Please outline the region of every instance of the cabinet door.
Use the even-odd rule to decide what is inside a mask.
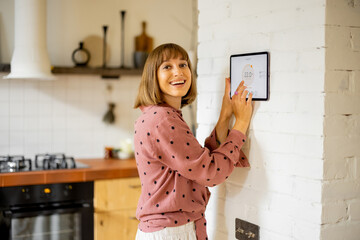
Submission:
[[[139,221],[135,217],[135,209],[131,209],[129,210],[125,210],[99,213],[95,213],[95,240],[134,240],[135,238]]]
[[[140,180],[137,176],[136,178],[130,178],[116,179],[95,181],[95,193],[94,206],[96,212],[114,210],[119,210],[132,209],[137,207],[138,200],[140,196],[141,192],[141,184]]]

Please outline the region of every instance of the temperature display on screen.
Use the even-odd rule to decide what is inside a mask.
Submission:
[[[253,93],[253,100],[266,100],[268,97],[268,54],[265,52],[261,53],[232,55],[230,59],[230,65],[231,73],[230,71],[231,85],[231,96],[233,95],[241,81],[244,80],[244,85],[247,86],[247,90]]]

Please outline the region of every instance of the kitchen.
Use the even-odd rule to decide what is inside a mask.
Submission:
[[[134,162],[130,160],[103,161],[104,147],[118,148],[132,138],[133,122],[139,114],[132,106],[140,76],[122,74],[119,79],[102,78],[100,74],[69,74],[74,65],[70,56],[82,40],[93,54],[89,65],[102,66],[103,26],[107,25],[108,68],[122,66],[121,41],[121,11],[126,10],[125,23],[125,66],[133,67],[134,38],[142,32],[142,20],[147,23],[146,33],[154,39],[154,45],[175,40],[188,51],[196,52],[198,93],[196,107],[196,124],[191,115],[195,110],[183,109],[189,125],[196,125],[196,136],[201,144],[216,123],[223,92],[223,79],[229,75],[229,58],[230,54],[264,51],[270,52],[270,101],[255,103],[254,114],[244,149],[252,169],[236,169],[223,184],[210,188],[211,196],[206,212],[209,239],[247,239],[245,230],[237,224],[246,221],[250,227],[257,227],[262,239],[300,240],[305,239],[357,239],[360,234],[360,156],[359,147],[360,35],[359,0],[314,0],[294,1],[272,0],[243,1],[233,0],[199,0],[196,7],[193,1],[135,1],[61,1],[47,0],[47,42],[49,59],[55,70],[65,65],[67,73],[55,73],[56,81],[0,79],[0,155],[4,156],[21,154],[34,161],[36,154],[62,153],[89,167],[67,170],[45,171],[22,172],[22,178],[12,177],[14,173],[1,173],[0,182],[4,183],[4,175],[14,186],[21,181],[31,184],[73,179],[84,181],[91,179],[96,180],[93,204],[97,215],[93,224],[106,232],[98,239],[114,239],[104,234],[112,234],[110,223],[127,227],[120,229],[126,231],[132,228],[134,220],[132,214],[139,185],[134,176]],[[12,0],[0,0],[0,63],[6,64],[11,61],[14,44],[14,5]],[[107,124],[102,121],[111,101],[115,103],[114,113],[116,119],[114,124]],[[62,192],[69,194],[76,186],[64,184]],[[97,201],[96,196],[99,190],[108,201]],[[76,214],[65,217],[73,222]],[[82,202],[86,210],[92,203]],[[42,178],[32,178],[38,172]],[[10,72],[4,71],[0,76],[6,76]],[[124,68],[116,71],[124,73]],[[24,187],[24,197],[28,190]],[[45,188],[44,193],[52,190]]]
[[[79,235],[80,224],[78,218],[86,222],[82,231],[88,233],[92,231],[92,223],[95,227],[94,239],[134,239],[137,221],[134,217],[140,186],[132,153],[133,123],[141,111],[132,109],[142,71],[134,68],[135,37],[142,33],[142,21],[146,22],[146,33],[152,37],[154,46],[170,41],[181,45],[189,51],[194,51],[196,40],[193,36],[196,6],[193,1],[174,1],[170,4],[166,1],[106,1],[39,1],[46,5],[46,34],[47,52],[54,71],[60,67],[67,69],[64,73],[54,73],[55,80],[13,79],[2,79],[9,74],[8,70],[0,71],[0,146],[1,166],[0,181],[2,187],[14,187],[23,194],[19,196],[20,202],[15,203],[13,198],[2,198],[2,208],[7,204],[44,204],[42,196],[47,196],[46,201],[80,202],[85,208],[74,210],[75,206],[65,206],[64,209],[73,209],[73,215],[57,214],[54,219],[39,217],[33,221],[44,222],[41,227],[67,218],[74,225],[75,239],[92,239],[92,235]],[[9,64],[12,59],[15,42],[15,17],[16,5],[22,1],[5,0],[0,2],[0,64],[4,65]],[[107,26],[106,45],[106,68],[115,68],[116,76],[104,78],[101,73],[74,73],[75,65],[72,59],[72,54],[79,46],[79,42],[84,42],[84,48],[89,50],[91,57],[86,68],[99,69],[103,67],[103,44],[104,37],[103,26]],[[94,181],[94,199],[77,199],[79,193],[76,188],[91,188],[91,185],[78,186],[74,183],[90,183]],[[104,121],[110,103],[116,103],[113,112],[115,119],[112,123]],[[83,209],[95,208],[95,218],[93,223],[87,221],[89,212]],[[184,109],[184,115],[188,122],[193,122],[191,115],[196,110]],[[19,224],[18,230],[27,229],[24,221],[19,223],[14,220],[13,224]],[[114,148],[113,155],[116,159],[107,159],[109,148]],[[60,189],[65,189],[63,194],[58,194],[50,201],[52,193],[59,193]],[[125,17],[121,19],[121,11],[126,11]],[[3,163],[11,158],[10,165]],[[22,236],[28,236],[29,232],[24,231]],[[19,211],[12,216],[22,216]],[[39,230],[39,226],[34,225],[33,229]],[[9,214],[2,219],[9,220]],[[49,228],[44,227],[43,231],[48,232]],[[41,191],[42,195],[32,195]],[[31,189],[32,184],[39,188]],[[55,231],[61,231],[55,227]]]

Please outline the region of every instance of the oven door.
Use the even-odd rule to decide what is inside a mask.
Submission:
[[[86,240],[93,239],[93,206],[89,203],[67,204],[51,203],[53,204],[21,207],[13,207],[7,210],[3,210],[0,214],[0,233],[1,239],[18,240]]]

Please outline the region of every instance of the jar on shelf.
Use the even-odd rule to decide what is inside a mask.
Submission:
[[[87,66],[88,62],[90,61],[90,57],[91,57],[90,53],[85,47],[84,49],[84,44],[85,43],[81,42],[79,43],[79,47],[73,51],[72,56],[72,60],[75,64],[77,66],[83,66],[81,67]]]

